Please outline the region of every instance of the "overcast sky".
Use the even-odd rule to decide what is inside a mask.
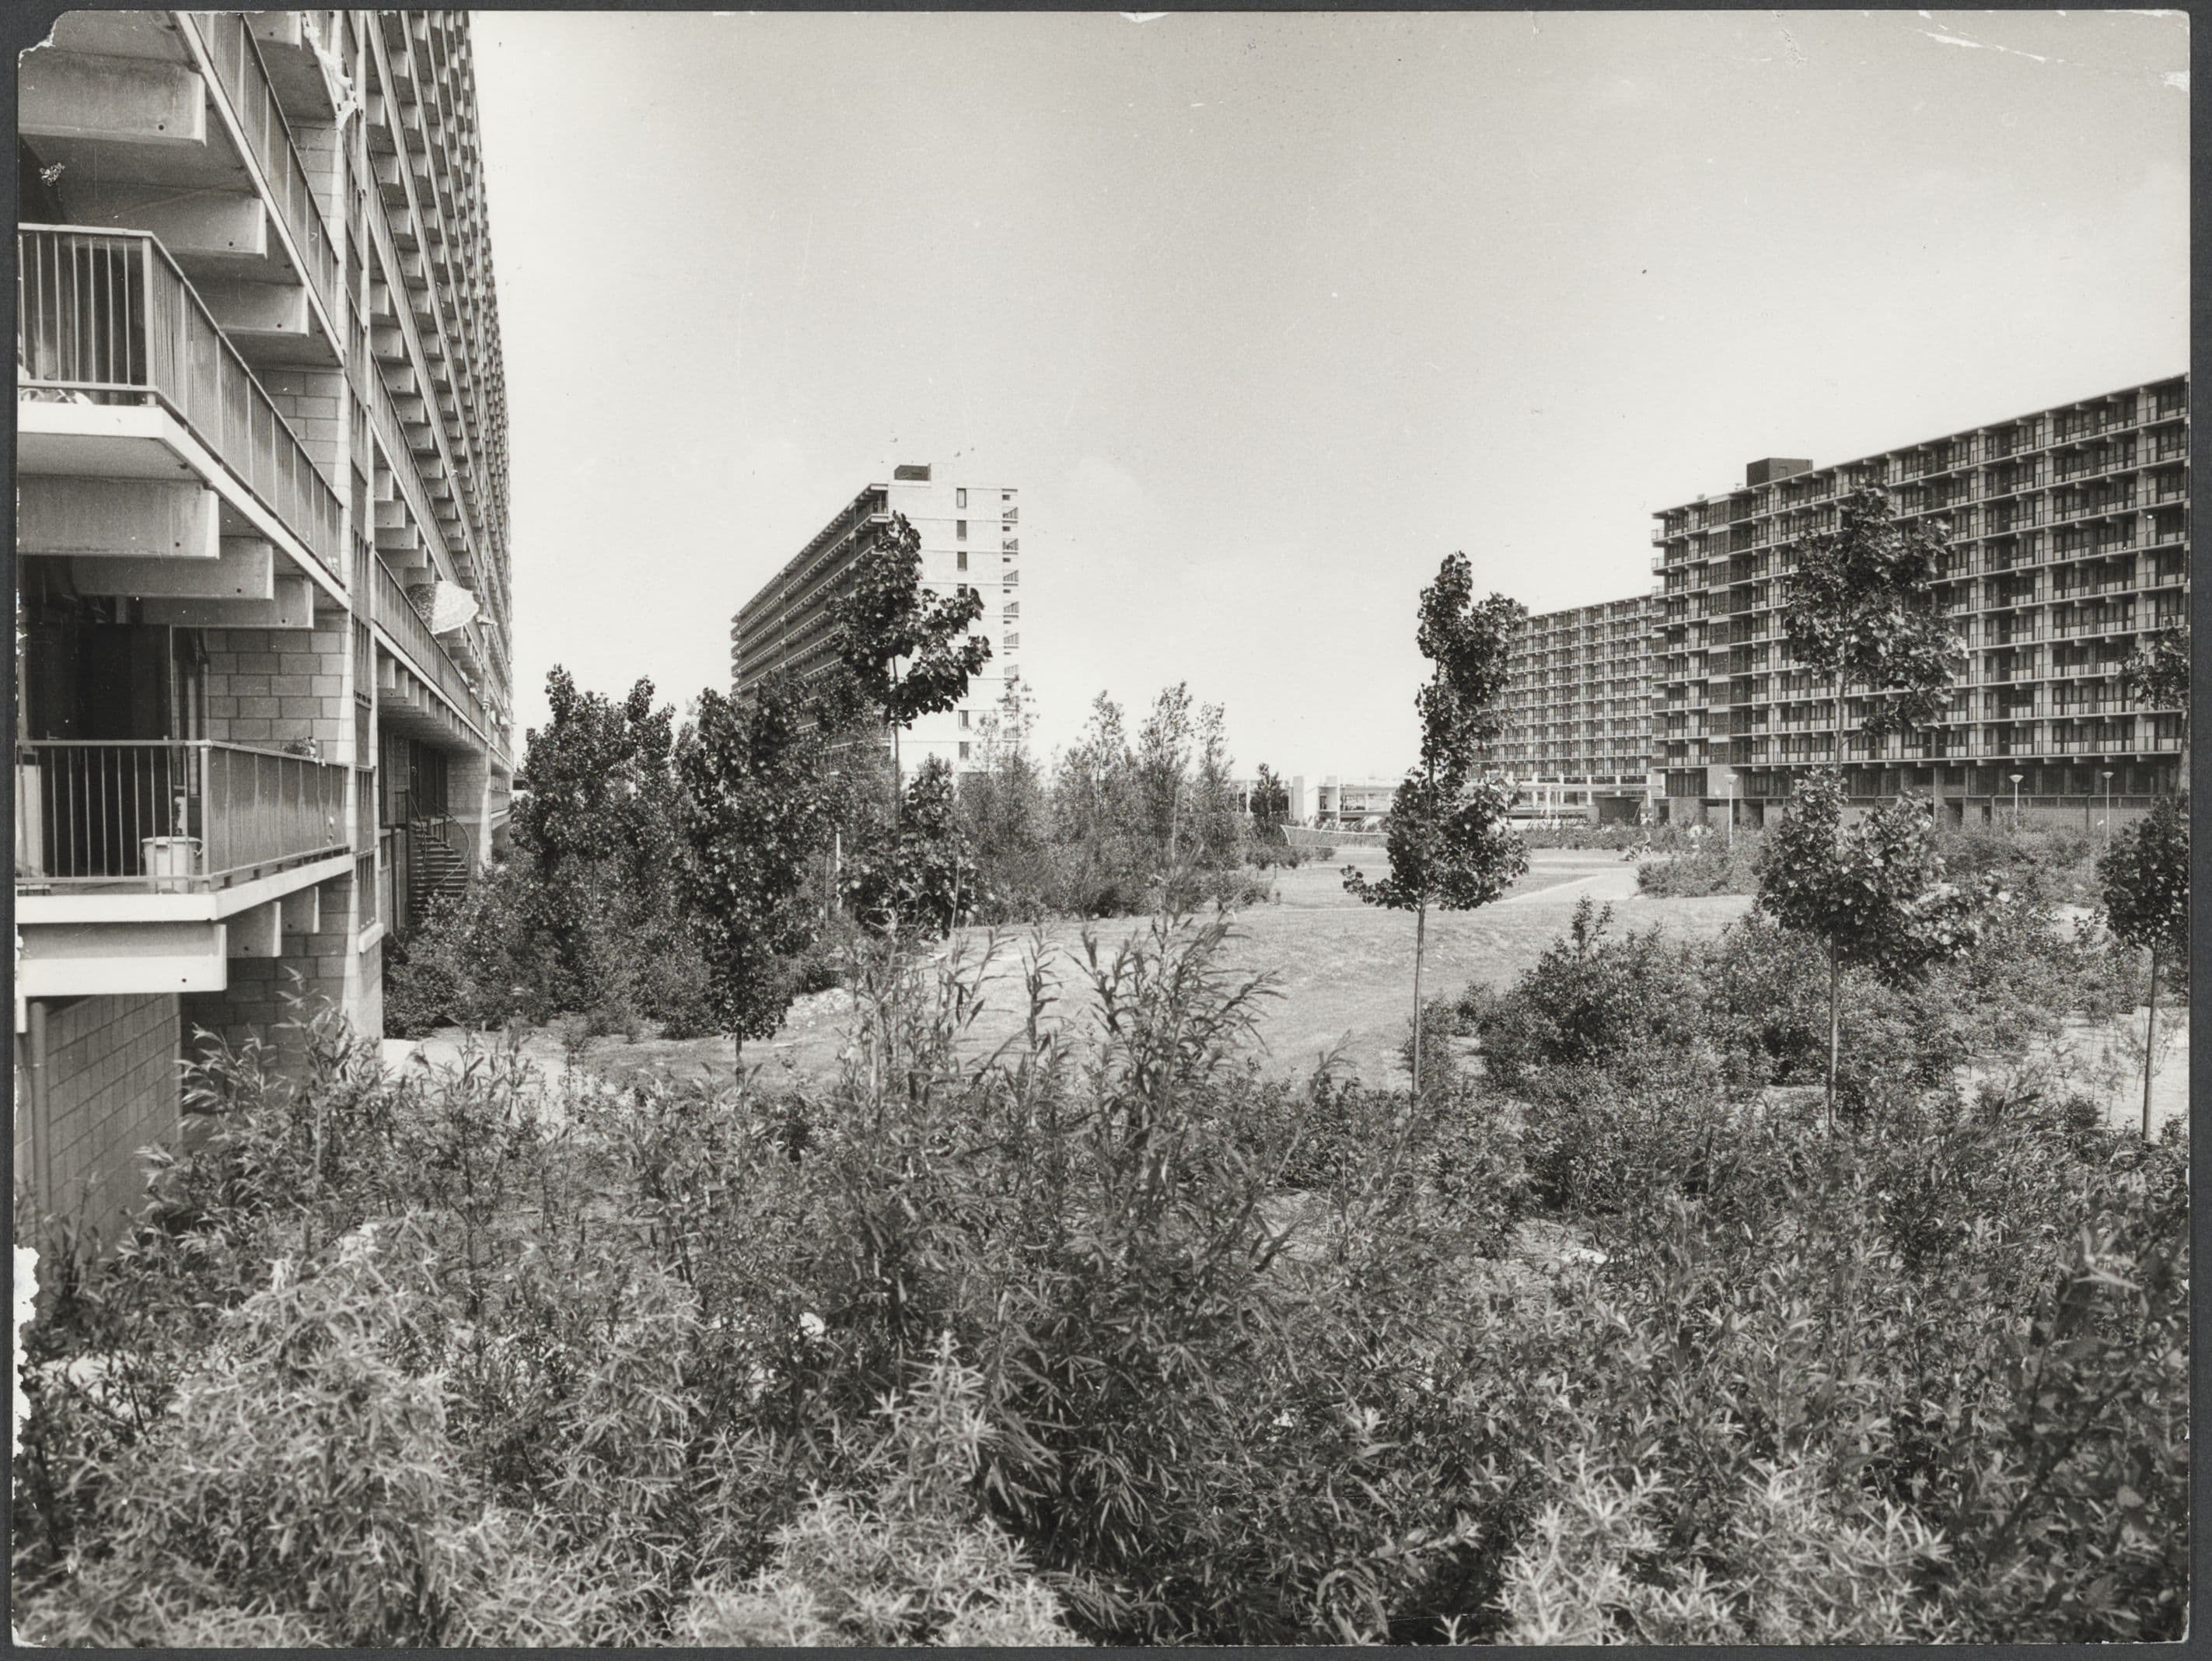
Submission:
[[[1023,653],[1047,748],[1071,739],[1101,689],[1135,709],[1176,679],[1224,706],[1236,759],[1306,775],[1395,773],[1413,759],[1415,595],[1449,551],[1535,611],[1621,597],[1650,587],[1650,512],[1739,482],[1746,460],[1776,453],[1836,461],[2186,368],[2188,38],[2178,14],[1881,12],[1326,15],[476,14],[472,21],[508,392],[519,715],[537,726],[552,664],[611,694],[647,674],[677,706],[726,678],[728,618],[840,505],[900,459],[1023,490]]]

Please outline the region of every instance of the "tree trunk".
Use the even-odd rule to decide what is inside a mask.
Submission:
[[[893,788],[891,794],[892,818],[895,832],[901,824],[901,800],[902,783],[900,746],[900,726],[896,718],[897,691],[900,683],[896,660],[895,656],[891,661],[892,695],[890,706],[885,712],[890,728],[893,764]]]
[[[1425,898],[1417,905],[1417,931],[1413,988],[1414,1019],[1413,1038],[1413,1078],[1411,1099],[1418,1100],[1423,1083],[1422,1062],[1423,1012],[1421,989],[1425,928]]]
[[[1826,1116],[1827,1131],[1832,1136],[1834,1131],[1837,1081],[1839,1052],[1840,956],[1832,943],[1830,952],[1829,1042],[1826,1094]]]
[[[2159,948],[2154,944],[2151,949],[2151,960],[2146,1039],[2146,1055],[2144,1072],[2142,1129],[2142,1137],[2147,1145],[2153,1138],[2152,1083],[2154,1062],[2154,1043],[2159,964]]]

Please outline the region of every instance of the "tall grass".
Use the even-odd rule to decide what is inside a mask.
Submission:
[[[1225,968],[1221,917],[1174,920],[1055,970],[1036,941],[982,940],[933,966],[883,947],[861,953],[852,1041],[837,1080],[807,1092],[539,1080],[497,1048],[442,1074],[390,1074],[326,1013],[306,1020],[303,1074],[280,1080],[259,1046],[218,1051],[191,1081],[218,1134],[157,1174],[145,1219],[112,1256],[48,1261],[32,1327],[14,1537],[17,1623],[34,1641],[119,1644],[1278,1642],[1673,1635],[1685,1641],[2173,1636],[2185,1588],[2186,1153],[2108,1141],[2036,1094],[1960,1094],[1913,1081],[1879,1092],[1832,1138],[1683,1045],[1656,1056],[1617,1023],[1575,1053],[1585,1099],[1439,1075],[1416,1101],[1325,1069],[1301,1082],[1264,1076],[1249,1042],[1266,983]],[[995,1047],[978,1036],[992,956],[1019,954],[1019,1025]],[[1594,934],[1576,975],[1612,971]]]

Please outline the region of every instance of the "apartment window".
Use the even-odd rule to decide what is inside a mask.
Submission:
[[[971,728],[971,711],[963,709],[958,711],[958,727],[963,730]]]
[[[971,745],[969,741],[963,740],[958,743],[958,758],[964,761],[971,758]]]
[[[969,557],[967,550],[961,550],[957,551],[957,569],[965,572],[969,568]]]
[[[966,520],[956,520],[956,539],[965,540],[968,535],[968,523]]]
[[[956,488],[956,507],[964,509],[968,505],[968,490],[964,488]]]

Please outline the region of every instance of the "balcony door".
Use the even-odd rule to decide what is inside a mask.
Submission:
[[[161,625],[95,624],[81,630],[81,672],[78,677],[79,737],[98,740],[146,742],[170,739],[173,680],[169,628]]]
[[[112,604],[53,592],[34,581],[24,606],[19,768],[18,864],[21,873],[68,879],[131,878],[142,875],[149,840],[196,834],[199,808],[186,756],[165,741],[185,733],[179,721],[202,731],[205,684],[197,667],[180,684],[171,629],[114,621]]]

